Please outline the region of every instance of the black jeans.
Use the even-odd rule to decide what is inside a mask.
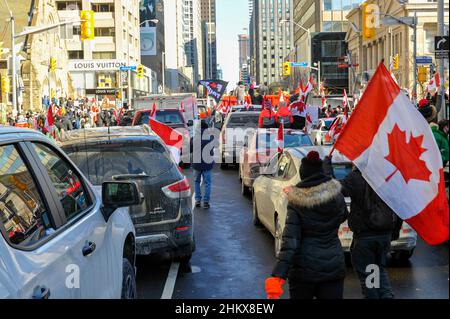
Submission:
[[[392,299],[394,298],[388,274],[385,268],[386,266],[386,258],[391,246],[391,234],[384,234],[382,235],[378,235],[363,237],[358,236],[354,237],[351,249],[351,255],[353,267],[359,278],[363,294],[366,299]]]
[[[334,300],[339,299],[343,299],[344,281],[342,278],[342,280],[329,282],[313,283],[300,282],[292,281],[294,282],[289,281],[290,299],[329,299]]]

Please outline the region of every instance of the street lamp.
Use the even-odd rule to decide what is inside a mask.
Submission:
[[[7,0],[4,0],[6,7],[9,12],[11,25],[11,54],[12,58],[11,65],[12,73],[11,71],[12,93],[12,107],[15,112],[18,112],[17,97],[16,75],[16,62],[15,41],[15,21],[14,16],[10,8]]]
[[[311,42],[312,42],[310,29],[306,28],[298,23],[294,21],[292,21],[292,23],[306,32],[307,32],[308,40],[308,64],[312,63],[311,62]],[[291,21],[286,19],[282,19],[281,21],[280,19],[280,24],[284,24]]]

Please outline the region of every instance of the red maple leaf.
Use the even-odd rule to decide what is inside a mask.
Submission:
[[[217,83],[213,82],[211,82],[210,85],[211,88],[216,89],[217,87]]]
[[[421,155],[428,150],[422,147],[424,136],[413,137],[411,132],[411,137],[409,142],[407,142],[406,135],[406,131],[401,131],[396,123],[391,133],[388,136],[389,149],[390,154],[384,158],[394,165],[396,169],[390,176],[385,179],[387,183],[399,171],[407,184],[412,179],[427,181],[430,181],[431,171],[426,167],[426,162],[420,159]]]

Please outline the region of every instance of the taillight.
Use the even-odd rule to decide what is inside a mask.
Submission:
[[[186,198],[191,196],[191,190],[189,182],[187,178],[185,178],[182,180],[167,186],[163,188],[162,189],[166,196],[173,199],[182,198]]]

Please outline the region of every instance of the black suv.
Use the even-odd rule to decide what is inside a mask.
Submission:
[[[171,158],[170,153],[160,138],[147,127],[137,127],[97,128],[73,131],[67,135],[62,143],[62,148],[86,175],[95,186],[106,180],[125,181],[131,180],[137,182],[144,195],[145,200],[141,206],[135,206],[130,209],[130,214],[136,229],[136,250],[139,255],[170,252],[175,260],[182,262],[189,262],[195,247],[193,231],[192,195],[188,179],[181,173],[178,167]]]

